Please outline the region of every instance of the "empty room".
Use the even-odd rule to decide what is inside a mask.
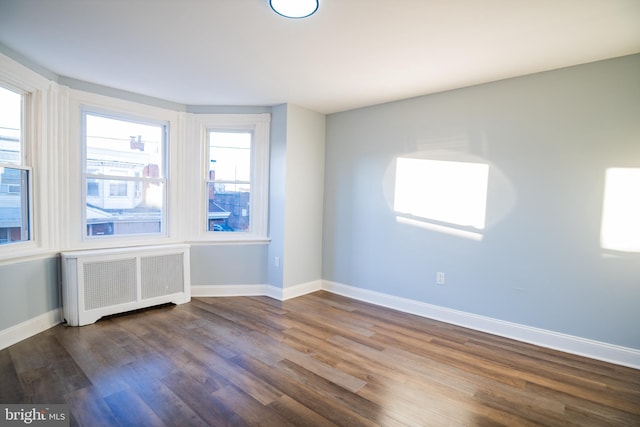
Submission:
[[[89,0],[0,0],[0,425],[101,426],[640,426],[640,3],[636,0],[448,0]]]

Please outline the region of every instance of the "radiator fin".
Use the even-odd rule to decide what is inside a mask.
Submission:
[[[135,257],[130,259],[120,259],[112,261],[88,262],[84,263],[84,290],[85,310],[89,310],[99,308],[135,301],[137,297],[136,292],[137,274],[136,261]]]
[[[155,297],[183,292],[184,288],[184,262],[182,253],[174,254],[145,257],[140,257],[141,265],[141,281],[142,299],[146,299]]]

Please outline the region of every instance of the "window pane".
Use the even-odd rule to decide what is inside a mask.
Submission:
[[[21,136],[22,134],[22,95],[1,87],[0,88],[0,163],[22,164]]]
[[[164,210],[165,196],[164,173],[166,142],[166,124],[144,123],[104,116],[87,112],[85,116],[85,153],[86,236],[149,234],[158,234],[164,231]]]
[[[247,231],[250,227],[251,166],[251,152],[252,134],[248,132],[225,132],[211,131],[209,135],[210,166],[208,180],[208,221],[207,230],[212,231]]]
[[[153,183],[130,180],[92,179],[87,181],[87,202],[86,206],[87,236],[157,233],[162,232],[162,212],[164,192],[162,183]]]
[[[30,239],[29,219],[28,202],[29,198],[28,193],[28,170],[6,167],[0,167],[0,244],[5,244],[13,242],[26,241]]]
[[[251,158],[251,141],[252,137],[251,133],[210,132],[210,163],[213,170],[215,170],[215,181],[220,182],[228,182],[232,183],[237,181],[250,182]]]
[[[157,178],[163,176],[164,125],[151,125],[104,117],[90,114],[86,114],[86,153],[87,157],[86,170],[89,174],[124,176],[143,176]]]

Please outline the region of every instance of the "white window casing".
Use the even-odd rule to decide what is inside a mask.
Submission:
[[[199,169],[189,176],[195,177],[197,171],[197,179],[200,184],[198,190],[191,193],[191,197],[198,208],[189,227],[190,241],[195,243],[199,242],[242,243],[254,242],[259,243],[268,241],[268,208],[269,186],[269,144],[270,114],[196,114],[192,116],[191,125],[192,130],[191,134],[193,139],[196,143],[192,146],[191,154],[199,158]],[[251,184],[250,223],[248,231],[236,232],[222,232],[208,231],[207,226],[208,199],[209,145],[208,134],[212,131],[229,132],[250,132],[253,136],[251,152],[252,163],[251,168]]]
[[[180,113],[160,108],[71,89],[70,93],[69,110],[69,133],[68,142],[70,165],[66,169],[69,195],[67,227],[65,231],[69,239],[62,247],[74,249],[84,249],[171,243],[183,241],[178,223],[182,220],[178,207],[177,198],[173,189],[185,184],[181,181],[177,163],[173,160],[179,157],[178,125]],[[83,120],[85,114],[103,115],[113,118],[166,127],[163,167],[164,171],[162,181],[164,194],[162,211],[163,223],[161,232],[136,234],[100,236],[87,236],[86,221],[86,213],[87,187],[85,179],[105,179],[103,191],[110,191],[110,178],[114,181],[114,192],[119,184],[117,175],[96,176],[87,173]],[[131,188],[127,190],[128,194],[135,195],[137,190],[135,183],[142,180],[135,177],[131,177],[119,183],[129,182]]]
[[[49,193],[51,184],[47,177],[51,171],[50,155],[54,141],[47,140],[52,111],[49,107],[57,85],[7,57],[0,55],[0,86],[22,95],[23,99],[21,134],[22,143],[20,163],[8,165],[1,165],[25,171],[28,183],[24,189],[28,194],[23,205],[28,211],[29,240],[0,245],[0,265],[6,261],[42,256],[51,251],[55,244],[52,240],[48,225],[50,216],[47,215],[51,208],[49,204]]]

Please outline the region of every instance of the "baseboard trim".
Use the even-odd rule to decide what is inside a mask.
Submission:
[[[61,309],[55,309],[48,312],[0,331],[0,350],[6,348],[23,340],[33,336],[50,328],[57,325],[62,322]]]
[[[273,291],[268,289],[270,285],[254,284],[250,285],[191,285],[191,297],[219,297],[242,296],[261,296],[270,295]]]
[[[483,316],[377,292],[329,281],[323,281],[322,289],[336,294],[428,318],[532,344],[594,359],[633,368],[640,369],[640,350],[615,345],[524,325]]]
[[[323,281],[317,280],[286,288],[281,288],[264,284],[242,285],[191,285],[191,297],[197,297],[254,296],[267,296],[282,301],[300,296],[317,291],[322,289]]]
[[[318,291],[323,289],[323,280],[312,281],[283,289],[283,296],[282,300],[292,299],[300,296]]]

